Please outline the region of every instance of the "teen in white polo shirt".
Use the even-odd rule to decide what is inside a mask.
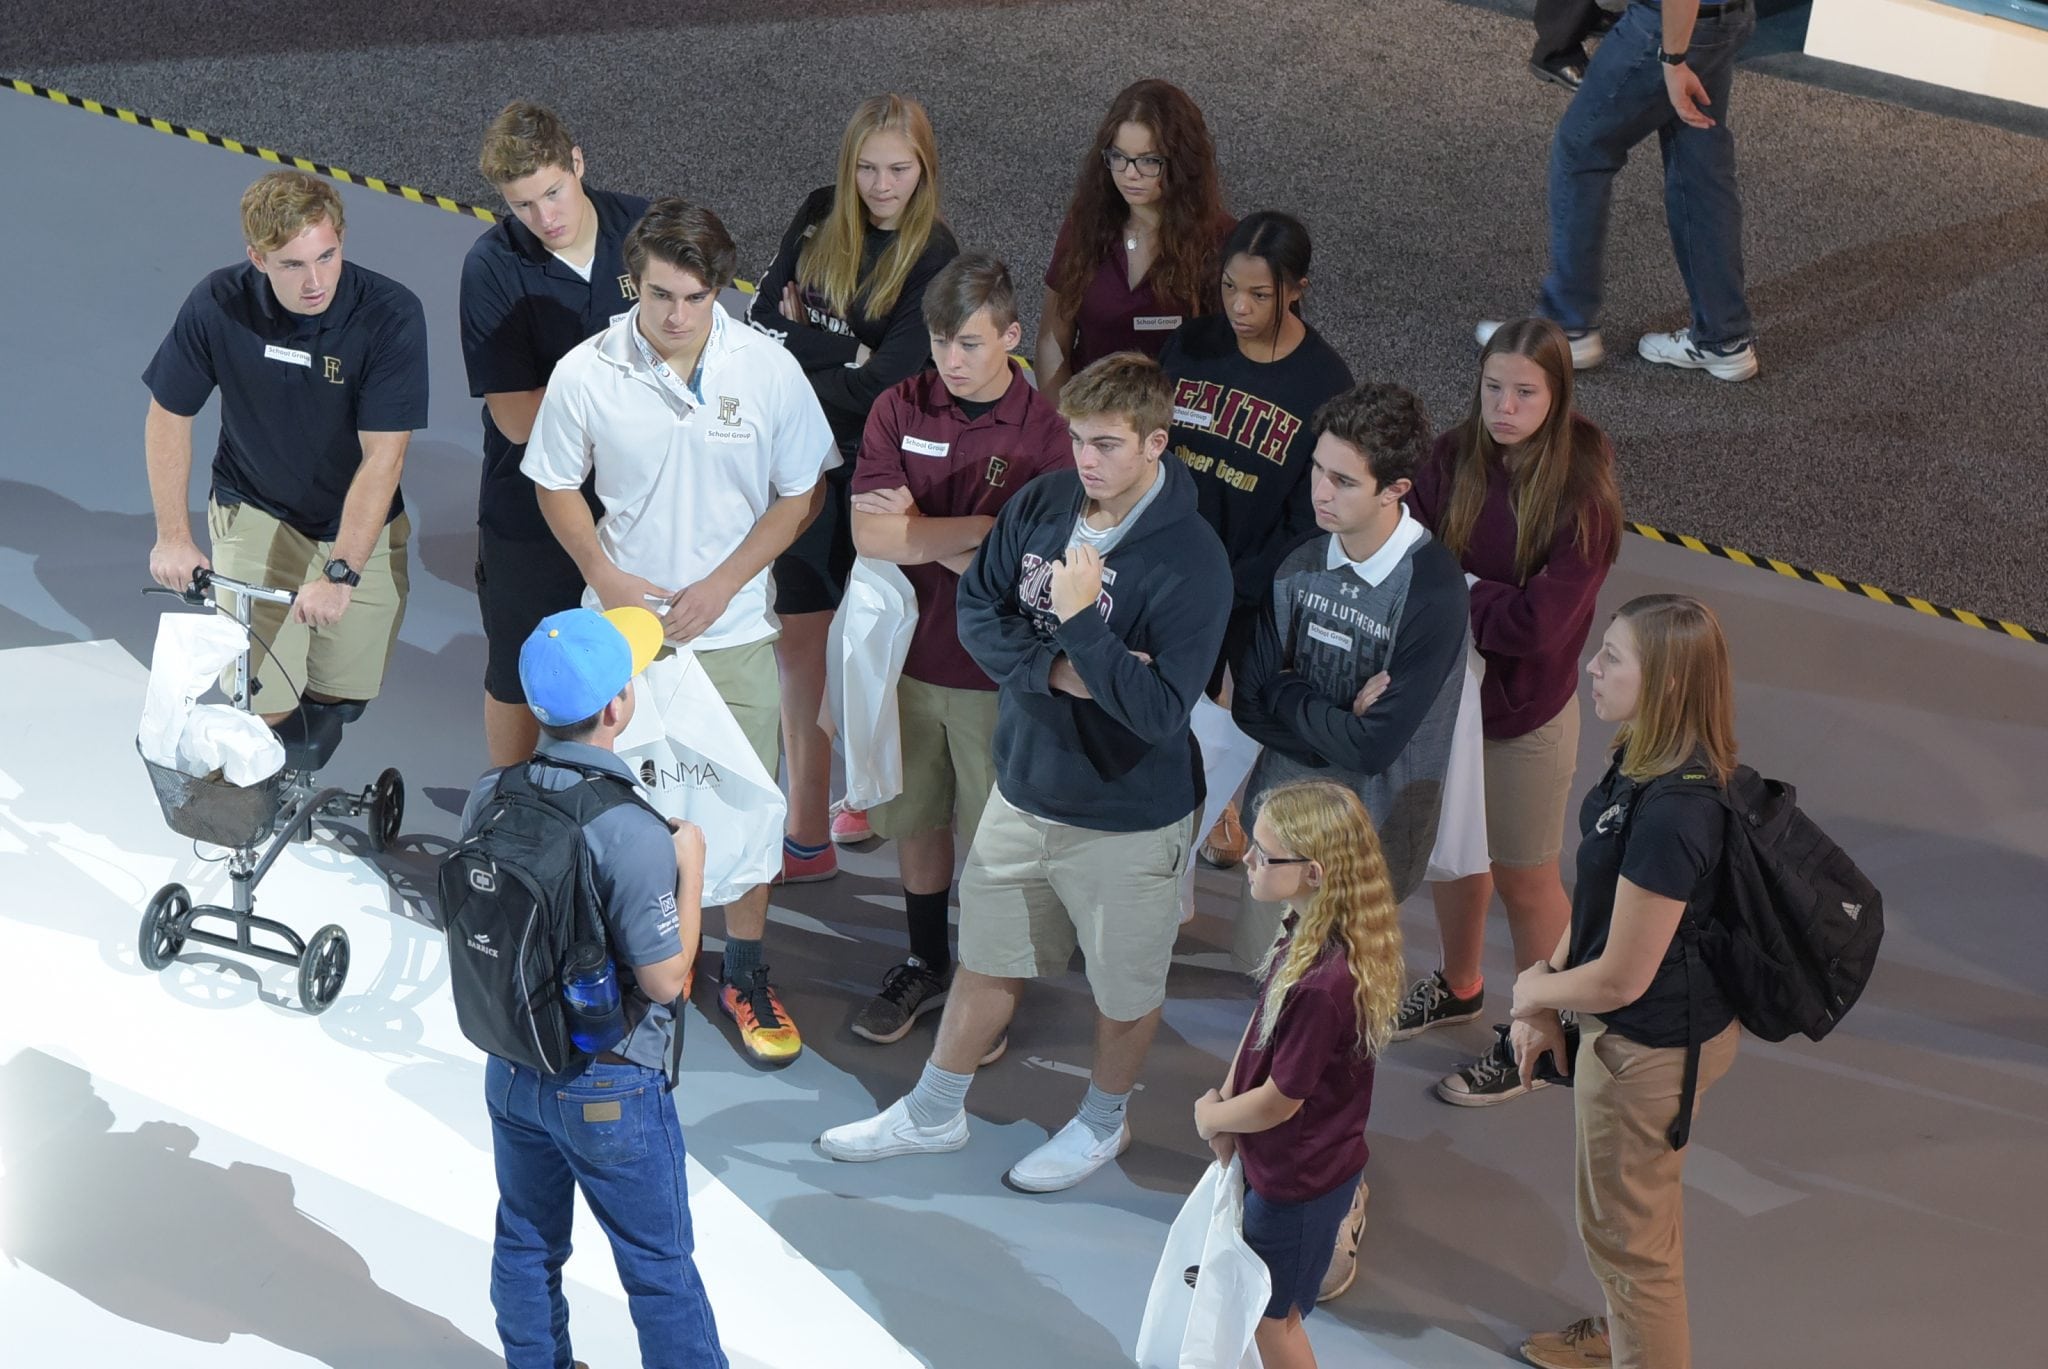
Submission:
[[[542,514],[605,609],[663,600],[668,640],[690,645],[771,776],[779,762],[780,691],[772,645],[779,629],[769,599],[769,567],[815,514],[821,474],[840,461],[828,423],[798,362],[778,344],[728,317],[715,301],[734,273],[737,249],[716,214],[671,197],[654,202],[625,239],[625,262],[639,296],[635,307],[564,357],[553,372],[520,469],[536,483]],[[801,1052],[801,1038],[771,986],[761,950],[769,895],[764,885],[728,905],[719,1001],[756,1061],[784,1064]],[[592,472],[603,516],[594,519],[579,490]]]

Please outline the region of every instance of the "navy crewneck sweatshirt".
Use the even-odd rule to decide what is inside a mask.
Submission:
[[[1193,479],[1180,461],[1164,460],[1165,485],[1105,558],[1103,587],[1096,608],[1061,623],[1052,610],[1052,564],[1063,559],[1086,496],[1076,472],[1059,470],[1038,478],[1005,505],[958,587],[959,640],[1000,689],[994,748],[999,793],[1014,806],[1041,818],[1106,832],[1155,830],[1189,815],[1203,800],[1200,757],[1188,721],[1216,662],[1232,600],[1231,568],[1223,545],[1199,513]],[[1059,655],[1066,655],[1094,697],[1083,700],[1049,688],[1048,674]]]

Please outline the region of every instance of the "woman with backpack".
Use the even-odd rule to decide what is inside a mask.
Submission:
[[[803,366],[831,426],[843,461],[826,475],[824,503],[816,518],[774,563],[775,598],[789,810],[782,883],[805,883],[832,878],[839,870],[831,843],[858,842],[871,834],[864,812],[828,806],[832,746],[818,722],[825,687],[827,635],[852,569],[851,482],[868,413],[882,393],[929,366],[931,352],[921,306],[927,284],[960,248],[940,213],[938,150],[928,114],[915,99],[891,95],[869,98],[857,108],[842,136],[835,182],[810,192],[791,220],[753,298],[748,321],[778,338]]]
[[[1211,1090],[1195,1103],[1196,1128],[1222,1162],[1241,1156],[1246,1186],[1244,1236],[1271,1271],[1271,1297],[1254,1334],[1266,1369],[1312,1369],[1317,1363],[1301,1321],[1315,1307],[1340,1227],[1351,1210],[1368,1153],[1364,1133],[1371,1107],[1376,1060],[1390,1038],[1404,975],[1398,911],[1381,848],[1363,804],[1349,788],[1325,780],[1282,785],[1266,794],[1253,825],[1247,861],[1253,898],[1286,905],[1283,931],[1260,968],[1260,999],[1221,1090]]]
[[[1724,856],[1725,809],[1718,792],[1736,770],[1732,678],[1725,638],[1714,612],[1689,596],[1649,594],[1621,607],[1587,665],[1595,716],[1617,726],[1609,769],[1581,804],[1577,875],[1569,926],[1549,958],[1532,965],[1516,980],[1509,1040],[1523,1081],[1531,1080],[1548,1057],[1575,1078],[1577,1223],[1593,1272],[1605,1291],[1607,1313],[1528,1340],[1521,1354],[1544,1369],[1613,1364],[1614,1369],[1687,1369],[1691,1359],[1683,1263],[1682,1147],[1694,1101],[1727,1071],[1740,1035],[1734,1009],[1687,941],[1712,910]],[[1569,1059],[1560,1013],[1576,1014],[1580,1042]]]

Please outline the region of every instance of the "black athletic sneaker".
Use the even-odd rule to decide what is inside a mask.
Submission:
[[[858,1012],[851,1026],[855,1034],[876,1043],[893,1043],[907,1034],[919,1016],[944,1004],[950,977],[936,974],[918,957],[912,956],[886,972],[880,990]]]
[[[1467,998],[1453,997],[1440,969],[1426,979],[1414,982],[1403,999],[1392,1040],[1404,1040],[1436,1027],[1470,1021],[1481,1015],[1484,999],[1484,989]]]
[[[1440,1099],[1453,1105],[1473,1107],[1488,1106],[1507,1101],[1548,1085],[1550,1081],[1539,1078],[1529,1085],[1523,1085],[1508,1040],[1509,1028],[1505,1025],[1496,1025],[1497,1039],[1493,1046],[1481,1057],[1440,1081],[1434,1088]]]

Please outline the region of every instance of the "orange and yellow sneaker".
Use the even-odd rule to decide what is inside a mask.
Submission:
[[[738,1027],[743,1047],[757,1063],[780,1066],[792,1062],[802,1051],[801,1037],[769,982],[766,965],[753,969],[742,983],[721,982],[719,986],[719,1008]]]

